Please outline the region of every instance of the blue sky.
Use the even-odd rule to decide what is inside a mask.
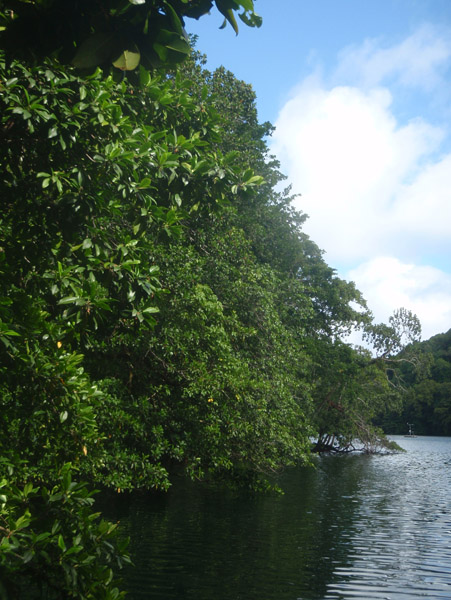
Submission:
[[[325,252],[326,261],[345,279],[354,280],[367,299],[377,321],[386,321],[394,309],[402,306],[415,312],[421,319],[424,339],[451,328],[451,0],[257,0],[254,7],[264,20],[261,29],[250,29],[242,23],[237,37],[230,26],[219,31],[222,19],[218,12],[186,23],[187,32],[199,35],[197,49],[206,54],[210,70],[222,64],[240,78],[254,86],[260,120],[272,122],[277,127],[270,144],[295,192],[302,194],[295,206],[310,215],[304,229]]]

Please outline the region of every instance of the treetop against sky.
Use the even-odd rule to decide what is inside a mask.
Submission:
[[[360,3],[356,0],[307,2],[258,0],[254,7],[264,20],[259,31],[242,27],[237,38],[231,27],[219,32],[221,17],[216,13],[197,21],[187,21],[187,32],[199,34],[198,49],[207,54],[210,69],[222,64],[255,88],[260,120],[269,120],[277,127],[270,145],[300,197],[296,206],[310,215],[304,229],[326,252],[326,259],[344,277],[355,281],[366,297],[378,320],[386,320],[395,307],[404,306],[420,316],[425,338],[451,328],[451,136],[449,131],[451,90],[451,4],[446,0],[403,0]]]

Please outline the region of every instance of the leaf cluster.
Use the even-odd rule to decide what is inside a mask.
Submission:
[[[6,479],[0,480],[0,594],[3,599],[45,597],[51,599],[66,597],[85,599],[92,598],[114,600],[124,597],[124,593],[119,591],[113,569],[130,562],[126,553],[127,541],[117,537],[117,526],[100,518],[100,514],[92,511],[94,499],[84,484],[72,481],[71,464],[64,464],[57,482],[52,488],[28,483],[23,486],[13,486]]]
[[[228,22],[238,34],[238,28],[235,13],[240,10],[239,16],[245,24],[252,27],[261,25],[261,19],[255,12],[252,0],[106,0],[95,2],[88,0],[77,0],[70,2],[63,0],[3,0],[0,4],[0,15],[2,19],[0,34],[0,46],[14,57],[36,57],[40,60],[46,57],[56,57],[63,62],[70,62],[79,69],[88,70],[101,66],[111,66],[123,71],[133,71],[140,63],[147,68],[166,67],[182,62],[190,53],[190,45],[184,26],[184,18],[199,18],[209,12],[214,5],[224,17],[224,26]]]
[[[146,394],[137,399],[103,377],[96,378],[103,347],[120,347],[119,370],[128,374],[129,354],[139,332],[152,331],[166,290],[160,282],[156,248],[178,238],[189,215],[208,214],[222,206],[231,187],[244,192],[257,184],[248,168],[241,170],[218,150],[219,129],[215,111],[197,103],[185,80],[153,76],[141,69],[138,87],[103,77],[99,71],[84,79],[50,61],[37,67],[0,58],[1,88],[0,162],[3,175],[1,190],[0,294],[1,452],[9,481],[21,485],[28,480],[36,487],[57,485],[61,465],[70,461],[82,476],[117,488],[168,487],[168,472],[159,461],[169,443],[167,435]],[[183,454],[178,447],[169,452],[171,459],[182,460]],[[97,358],[87,363],[85,356],[88,352]]]

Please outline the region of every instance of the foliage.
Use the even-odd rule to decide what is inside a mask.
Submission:
[[[238,28],[235,12],[241,10],[239,17],[248,27],[260,26],[262,20],[255,12],[252,0],[103,0],[96,2],[89,0],[78,0],[70,2],[63,0],[3,0],[0,4],[0,13],[3,17],[2,31],[0,35],[0,47],[7,50],[14,57],[56,57],[63,62],[70,62],[79,69],[92,69],[98,66],[111,65],[122,71],[132,71],[140,64],[147,68],[175,64],[185,59],[190,53],[190,44],[183,26],[185,18],[199,18],[208,13],[214,5],[224,17],[224,26],[228,22],[238,35]]]
[[[118,490],[167,489],[175,472],[265,490],[270,475],[286,466],[308,463],[311,436],[334,437],[343,446],[360,436],[368,449],[374,446],[375,430],[367,424],[396,397],[396,351],[402,342],[402,329],[415,336],[416,318],[406,311],[395,314],[388,329],[373,325],[364,300],[353,283],[342,281],[325,262],[320,248],[301,230],[307,216],[293,208],[291,190],[275,191],[283,177],[265,142],[272,126],[258,122],[253,89],[222,68],[211,74],[202,68],[202,59],[189,59],[175,71],[150,73],[140,66],[132,78],[119,80],[96,69],[84,77],[50,59],[33,66],[16,58],[11,47],[9,57],[0,59],[0,163],[3,170],[0,263],[0,347],[1,401],[0,448],[5,477],[2,510],[5,537],[0,560],[14,591],[14,574],[38,572],[43,591],[70,597],[118,597],[109,571],[115,550],[108,540],[112,529],[89,515],[91,500],[84,483],[71,483],[71,469],[84,481]],[[83,48],[83,23],[91,23],[94,36],[102,33],[107,13],[118,32],[135,13],[137,27],[149,10],[175,24],[185,16],[199,17],[213,2],[151,2],[113,3],[95,24],[90,21],[102,3],[17,2],[18,16],[8,23],[2,40],[27,21],[26,11],[73,10],[74,24],[66,39]],[[355,327],[364,327],[383,352],[376,358],[340,340]],[[233,9],[244,8],[244,18],[258,25],[251,1],[215,3],[233,25]],[[120,562],[126,558],[118,544]],[[54,575],[50,565],[59,563]]]
[[[389,319],[389,325],[384,324],[370,325],[366,329],[364,338],[371,343],[377,355],[382,358],[392,357],[400,352],[409,344],[420,341],[421,337],[421,325],[417,316],[410,311],[400,307]]]
[[[451,435],[451,354],[450,350],[451,330],[446,333],[437,335],[426,341],[414,344],[413,348],[420,359],[421,370],[418,372],[417,364],[413,365],[405,359],[404,353],[399,354],[399,358],[403,360],[401,374],[407,392],[405,396],[401,409],[396,412],[390,412],[384,416],[379,416],[378,421],[388,432],[402,434],[408,432],[408,423],[412,426],[415,433],[426,435]]]
[[[214,218],[209,220],[208,232],[197,231],[197,239],[185,248],[180,242],[171,246],[160,260],[172,296],[162,309],[161,320],[147,346],[149,362],[135,358],[140,373],[148,373],[148,389],[165,390],[168,403],[166,410],[171,417],[172,439],[183,447],[189,470],[198,476],[207,471],[219,476],[224,471],[259,472],[272,471],[287,463],[305,460],[310,430],[304,419],[309,407],[307,388],[299,377],[306,360],[299,343],[299,334],[289,330],[281,321],[279,304],[282,296],[274,293],[281,282],[270,269],[258,265],[241,230],[234,229],[225,215],[216,223]],[[139,379],[133,377],[133,385],[137,386]]]
[[[315,390],[316,402],[315,418],[317,423],[318,437],[315,447],[315,451],[353,449],[355,441],[360,441],[367,452],[377,447],[386,448],[388,444],[381,431],[375,428],[373,421],[380,423],[382,416],[399,409],[406,391],[403,373],[404,364],[409,363],[419,374],[424,364],[420,353],[409,343],[421,336],[421,328],[418,318],[409,311],[401,308],[390,317],[389,324],[374,324],[367,314],[362,313],[361,321],[364,331],[364,339],[372,343],[372,352],[363,348],[354,349],[338,339],[323,338],[320,344],[314,344],[316,351],[316,386]]]
[[[142,440],[131,430],[123,439],[120,428],[111,430],[113,410],[142,432],[140,410],[153,414],[147,398],[136,401],[130,393],[118,392],[118,383],[93,379],[93,373],[88,371],[84,354],[111,344],[122,349],[121,369],[128,366],[127,346],[132,347],[138,331],[153,328],[162,290],[155,261],[156,246],[181,233],[181,221],[193,213],[215,210],[226,200],[225,192],[234,186],[244,192],[257,184],[252,172],[238,169],[212,145],[218,140],[217,119],[212,111],[197,104],[180,78],[173,82],[141,71],[140,88],[102,78],[99,71],[84,80],[50,62],[41,67],[29,67],[14,60],[9,66],[1,59],[2,112],[0,161],[4,175],[2,184],[0,325],[1,387],[1,453],[9,468],[9,480],[21,485],[29,479],[33,488],[56,484],[61,465],[69,460],[86,476],[116,487],[167,487],[167,472],[158,462],[164,446],[159,422],[152,421]],[[113,443],[119,450],[108,455],[113,431]],[[183,457],[174,450],[171,455],[179,460]]]
[[[318,435],[315,450],[322,451],[334,448],[347,449],[353,448],[356,441],[361,441],[365,447],[374,438],[370,425],[372,417],[389,401],[390,391],[385,374],[380,365],[373,362],[368,352],[363,350],[356,350],[339,340],[329,343],[324,340],[322,344],[316,344],[313,376],[315,381],[315,422]]]
[[[75,461],[83,473],[117,489],[140,487],[167,487],[173,462],[183,464],[192,475],[234,470],[260,472],[305,458],[313,396],[317,416],[332,393],[364,406],[362,387],[379,397],[379,371],[371,375],[371,362],[353,352],[336,337],[369,320],[364,301],[352,283],[341,281],[324,261],[320,249],[301,231],[305,216],[291,209],[289,191],[275,192],[273,186],[282,179],[275,159],[268,159],[264,137],[270,130],[257,122],[253,90],[222,69],[213,74],[205,73],[194,63],[187,63],[183,72],[193,75],[189,84],[179,73],[165,79],[142,71],[140,88],[102,78],[99,72],[82,81],[69,71],[49,67],[29,69],[13,62],[4,86],[4,151],[6,212],[2,220],[5,233],[3,313],[6,373],[12,374],[5,384],[5,438],[11,441],[8,452],[38,471],[52,472],[60,461]],[[324,415],[313,419],[316,428],[349,437],[351,419],[324,421]],[[43,428],[50,409],[55,428]],[[220,113],[211,107],[221,97]],[[54,453],[45,452],[54,437]],[[24,413],[35,417],[24,426]],[[30,450],[27,438],[36,442]]]
[[[32,463],[41,470],[47,460],[77,460],[83,448],[95,449],[95,427],[91,414],[103,394],[83,375],[82,352],[116,336],[133,334],[141,326],[153,326],[158,309],[155,298],[161,291],[154,255],[155,239],[180,234],[180,219],[197,208],[200,195],[205,210],[221,204],[226,189],[237,183],[243,189],[253,185],[250,174],[244,182],[216,151],[208,150],[209,139],[216,139],[215,120],[207,110],[200,110],[181,83],[174,91],[173,85],[143,73],[142,89],[129,89],[124,82],[117,84],[110,78],[104,80],[97,74],[84,82],[66,71],[48,67],[29,69],[15,62],[3,78],[2,113],[3,117],[1,161],[5,175],[2,191],[4,210],[1,218],[4,244],[2,254],[2,364],[5,413],[3,439],[12,441],[7,452],[32,453]],[[47,458],[48,439],[52,439],[53,457]],[[137,126],[137,115],[150,125]],[[51,428],[42,425],[55,422],[55,439]],[[22,441],[34,440],[33,449]],[[174,127],[182,119],[179,132]],[[55,440],[61,440],[61,451]]]
[[[50,489],[43,485],[34,486],[31,482],[22,487],[11,485],[5,479],[0,482],[0,595],[2,599],[46,597],[50,600],[59,598],[100,599],[111,600],[124,597],[117,587],[112,570],[130,561],[125,553],[127,540],[117,540],[117,525],[100,519],[99,513],[92,512],[93,499],[85,485],[72,481],[70,464],[64,464],[57,484]]]

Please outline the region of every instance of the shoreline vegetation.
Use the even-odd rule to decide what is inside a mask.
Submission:
[[[106,2],[51,0],[0,1],[0,161],[1,165],[0,320],[0,599],[33,598],[121,599],[120,569],[131,561],[117,526],[94,511],[94,489],[107,489],[115,493],[168,490],[174,474],[259,491],[272,490],[271,477],[285,467],[310,464],[312,436],[316,436],[321,447],[353,449],[349,440],[358,440],[368,452],[385,443],[376,425],[407,409],[408,386],[421,386],[436,366],[430,350],[420,344],[421,328],[417,317],[404,307],[397,310],[386,324],[377,324],[355,284],[340,279],[324,259],[322,250],[302,231],[307,215],[293,208],[291,189],[278,191],[285,178],[266,143],[273,126],[259,122],[253,89],[222,68],[210,73],[183,31],[185,19],[200,18],[215,7],[237,33],[239,18],[247,27],[262,25],[251,0],[113,0]],[[352,347],[341,340],[358,329],[368,347]],[[441,405],[441,422],[449,422],[449,406]]]
[[[343,440],[333,435],[329,434],[324,436],[313,443],[310,451],[315,454],[347,454],[351,453],[376,454],[388,454],[406,451],[395,441],[389,439],[381,430],[380,432],[372,431],[370,436],[365,439],[362,438],[350,440]]]

